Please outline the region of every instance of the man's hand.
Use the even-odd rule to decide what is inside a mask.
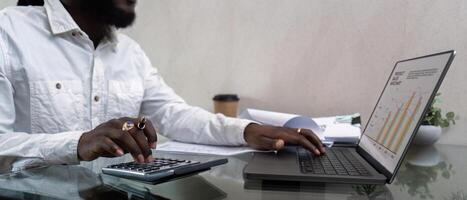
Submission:
[[[88,161],[93,160],[99,157],[114,157],[121,156],[128,152],[131,153],[135,161],[140,163],[152,161],[153,160],[151,148],[155,149],[157,138],[156,132],[152,124],[148,119],[146,122],[146,127],[142,130],[138,129],[136,125],[139,121],[135,118],[121,118],[119,119],[113,119],[107,122],[101,124],[94,129],[83,134],[79,140],[78,147],[78,156],[80,160]],[[123,131],[122,128],[123,124],[128,121],[132,121],[136,126],[128,131]]]
[[[320,155],[326,152],[320,140],[311,130],[305,129],[301,129],[300,134],[296,129],[263,125],[255,124],[253,123],[248,125],[245,129],[244,133],[244,137],[249,146],[258,149],[269,150],[273,149],[275,150],[279,150],[283,148],[285,144],[297,144],[302,146],[307,149],[311,152],[316,155]]]

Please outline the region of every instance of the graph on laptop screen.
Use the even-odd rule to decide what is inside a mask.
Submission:
[[[421,117],[430,97],[435,89],[438,81],[444,70],[451,54],[447,53],[398,63],[391,75],[389,80],[367,125],[359,145],[364,149],[385,167],[388,171],[393,172],[407,145],[411,136],[414,132],[415,128]]]

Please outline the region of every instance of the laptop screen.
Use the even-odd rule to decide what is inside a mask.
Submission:
[[[367,124],[361,139],[359,145],[362,148],[390,172],[393,173],[402,157],[412,135],[414,134],[418,124],[426,107],[436,90],[444,73],[453,52],[444,53],[398,62],[394,68],[389,79]]]

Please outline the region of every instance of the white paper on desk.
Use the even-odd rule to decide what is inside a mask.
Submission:
[[[314,121],[322,127],[324,127],[324,131],[323,134],[328,141],[336,142],[341,143],[350,143],[357,144],[361,136],[361,128],[359,124],[353,125],[351,123],[348,119],[346,122],[342,122],[341,118],[350,118],[348,117],[359,115],[358,113],[354,113],[356,114],[328,117],[313,118]]]
[[[326,126],[325,130],[323,134],[324,134],[327,140],[335,142],[346,143],[351,143],[356,144],[359,140],[361,135],[361,131],[360,127],[349,124],[341,123],[337,124],[335,124]]]
[[[323,131],[319,125],[311,118],[293,114],[282,113],[276,112],[268,111],[253,109],[245,109],[239,116],[239,118],[247,119],[259,122],[260,123],[269,125],[286,127],[291,128],[303,128],[312,130],[316,134],[321,138],[319,139],[324,139],[322,133]]]
[[[164,151],[178,153],[202,154],[227,156],[231,156],[245,153],[250,152],[258,152],[260,151],[249,147],[240,147],[222,146],[206,145],[186,143],[178,142],[171,140],[158,145],[156,150],[160,151]]]

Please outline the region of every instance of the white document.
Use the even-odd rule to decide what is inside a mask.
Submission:
[[[328,141],[343,143],[356,143],[359,141],[361,134],[361,130],[359,126],[357,126],[349,124],[341,123],[337,123],[339,124],[327,125],[323,134]]]
[[[352,117],[360,114],[356,113],[357,114],[329,117],[313,118],[313,120],[321,126],[324,130],[323,134],[327,141],[337,142],[342,143],[352,143],[357,144],[361,136],[361,128],[359,124],[351,125]]]
[[[202,154],[214,155],[229,156],[250,152],[256,152],[260,151],[249,147],[241,147],[221,146],[207,145],[195,144],[185,143],[173,141],[169,140],[169,141],[163,143],[157,146],[156,150],[160,151],[164,151],[178,153]]]
[[[246,109],[240,114],[239,118],[249,119],[264,124],[293,128],[306,128],[311,130],[318,135],[323,142],[357,143],[359,141],[361,134],[361,129],[359,125],[352,125],[351,122],[352,116],[360,114],[327,117],[313,118],[291,114],[252,109]]]
[[[268,111],[253,109],[245,109],[239,116],[239,118],[247,119],[255,121],[264,124],[292,128],[301,128],[310,129],[323,140],[324,138],[322,134],[324,130],[312,119],[308,117],[292,114],[283,113]]]

